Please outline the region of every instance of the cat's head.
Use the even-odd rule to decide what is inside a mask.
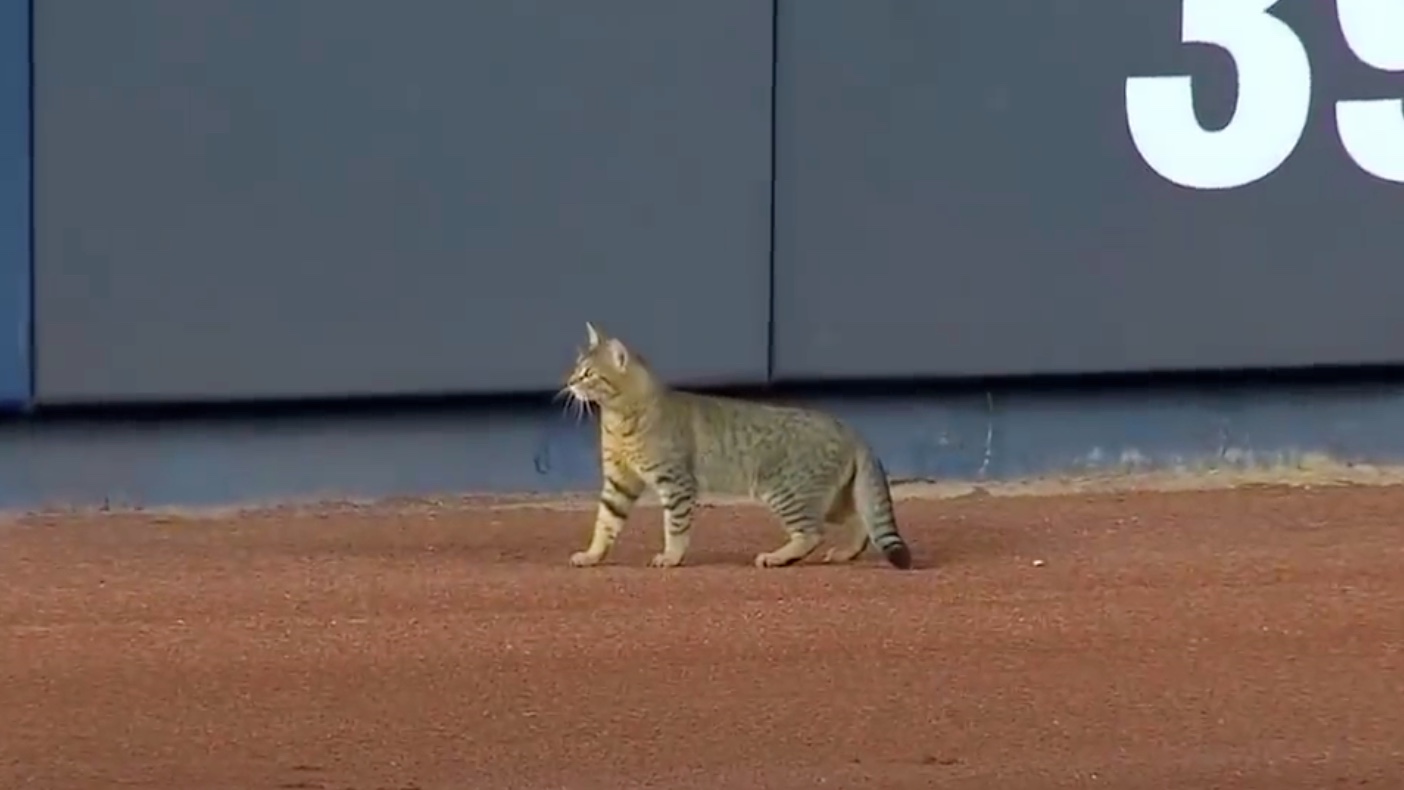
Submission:
[[[631,350],[621,340],[606,335],[591,323],[586,322],[587,343],[578,353],[576,362],[565,382],[565,388],[574,399],[606,408],[623,405],[651,394],[655,387],[654,378],[642,358]]]

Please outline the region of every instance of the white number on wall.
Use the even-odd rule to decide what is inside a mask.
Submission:
[[[1186,187],[1206,190],[1242,187],[1268,176],[1285,162],[1304,136],[1313,85],[1307,49],[1291,27],[1269,12],[1279,0],[1183,0],[1181,42],[1215,45],[1232,57],[1238,76],[1237,104],[1229,125],[1213,132],[1202,127],[1194,111],[1192,78],[1186,75],[1129,77],[1126,82],[1125,95],[1128,128],[1134,144],[1147,164],[1167,181]],[[1344,150],[1360,169],[1381,179],[1404,183],[1404,101],[1396,99],[1341,100],[1336,103],[1337,127]],[[1404,0],[1337,0],[1337,12],[1347,45],[1362,63],[1379,70],[1404,72]]]
[[[1336,103],[1336,123],[1343,148],[1360,168],[1381,179],[1404,183],[1404,100],[1394,99],[1343,100]],[[1337,0],[1337,12],[1344,39],[1356,57],[1367,66],[1383,71],[1404,72],[1404,0]]]

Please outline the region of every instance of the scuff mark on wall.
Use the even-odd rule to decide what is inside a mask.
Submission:
[[[411,496],[461,492],[591,492],[599,486],[595,427],[548,408],[516,407],[445,414],[418,414],[401,409],[370,417],[321,416],[115,424],[92,420],[80,423],[0,424],[0,509],[61,505],[88,506],[230,505],[308,498]],[[1049,393],[1009,391],[952,396],[788,399],[835,412],[865,435],[898,481],[1014,481],[1060,475],[1093,475],[1298,467],[1320,456],[1355,465],[1404,463],[1404,386],[1260,387]]]

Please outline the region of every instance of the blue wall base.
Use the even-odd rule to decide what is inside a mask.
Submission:
[[[594,427],[538,404],[399,413],[113,422],[94,419],[0,424],[0,508],[10,510],[57,506],[112,506],[235,505],[310,498],[367,498],[473,492],[569,492],[597,487]],[[1279,465],[1306,454],[1324,454],[1338,461],[1379,464],[1404,461],[1404,384],[1259,386],[1066,392],[991,392],[948,396],[790,399],[835,411],[868,436],[896,479],[1010,480],[1053,474],[1201,466]]]

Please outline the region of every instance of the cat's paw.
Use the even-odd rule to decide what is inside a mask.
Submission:
[[[680,566],[682,562],[682,557],[678,556],[670,555],[666,553],[658,553],[649,562],[650,567],[659,568],[670,568]]]
[[[847,563],[856,559],[861,553],[861,551],[857,552],[847,549],[835,547],[827,550],[822,558],[822,562],[828,564],[834,564]]]
[[[754,563],[757,568],[772,568],[785,567],[794,564],[798,561],[796,558],[787,557],[779,552],[766,552],[756,555]]]
[[[570,560],[571,565],[578,568],[589,567],[599,564],[603,558],[602,555],[594,554],[587,551],[580,551],[571,555]]]

